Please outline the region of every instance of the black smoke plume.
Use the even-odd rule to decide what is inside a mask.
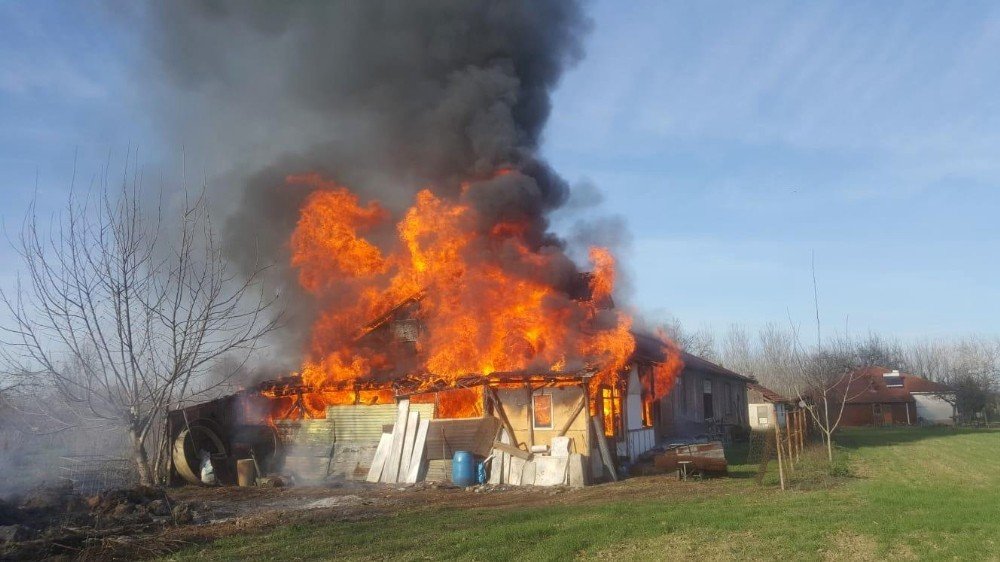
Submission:
[[[288,330],[291,363],[297,361],[299,338],[312,319],[310,298],[301,298],[289,269],[287,243],[306,193],[284,182],[286,175],[316,171],[358,192],[363,200],[377,198],[394,211],[410,205],[417,190],[432,183],[438,192],[457,194],[460,182],[478,179],[490,182],[470,200],[484,216],[498,220],[513,216],[530,219],[534,243],[559,249],[561,242],[548,233],[547,214],[567,201],[568,186],[537,154],[541,133],[550,112],[550,94],[565,69],[581,57],[581,40],[589,25],[577,3],[563,0],[483,1],[458,0],[270,1],[230,0],[173,0],[150,4],[142,20],[150,58],[143,61],[139,77],[146,88],[154,91],[155,113],[169,143],[186,148],[188,163],[208,170],[212,202],[226,214],[225,239],[232,258],[248,268],[262,260],[276,263],[274,281],[299,330]],[[518,169],[520,174],[488,179],[500,168]]]

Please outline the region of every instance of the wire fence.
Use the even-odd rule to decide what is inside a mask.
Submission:
[[[91,494],[110,489],[131,487],[137,484],[139,480],[134,464],[130,460],[125,458],[93,455],[60,456],[60,478],[71,483],[75,491],[85,494]]]

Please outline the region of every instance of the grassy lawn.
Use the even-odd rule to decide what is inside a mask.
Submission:
[[[637,478],[609,489],[608,499],[577,505],[565,501],[542,507],[455,509],[430,507],[359,522],[318,523],[280,527],[264,534],[232,536],[173,555],[174,560],[410,559],[566,559],[575,558],[630,559],[826,559],[849,560],[900,559],[951,559],[1000,560],[1000,431],[933,429],[844,430],[838,441],[839,476],[830,477],[817,449],[790,477],[793,490],[781,492],[770,475],[760,487],[750,476],[752,467],[733,465],[732,478],[690,483],[661,482],[663,486],[683,486],[682,492],[666,497],[639,493],[628,495],[629,486],[647,479]]]

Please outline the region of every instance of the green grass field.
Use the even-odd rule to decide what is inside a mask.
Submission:
[[[835,476],[830,476],[819,449],[811,454],[790,477],[792,489],[781,493],[772,474],[761,487],[750,476],[755,468],[739,464],[738,451],[733,451],[731,478],[674,484],[660,477],[638,478],[609,487],[606,501],[598,495],[578,504],[564,501],[548,506],[460,509],[429,507],[359,522],[332,522],[286,526],[255,535],[232,536],[182,551],[171,558],[177,560],[337,559],[398,560],[447,559],[499,560],[503,559],[548,560],[580,558],[623,559],[833,559],[837,560],[932,559],[1000,560],[1000,431],[935,429],[846,430],[839,435]],[[650,492],[652,486],[671,487],[675,492],[665,495]]]

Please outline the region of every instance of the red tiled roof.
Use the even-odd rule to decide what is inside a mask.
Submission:
[[[855,372],[848,385],[846,381],[840,385],[847,388],[848,398],[847,403],[904,403],[913,401],[911,392],[947,392],[948,388],[938,383],[913,375],[905,373],[899,373],[903,386],[899,387],[887,386],[883,376],[892,370],[879,367],[868,367]]]
[[[774,391],[755,383],[749,383],[747,387],[749,391],[759,391],[765,400],[772,403],[785,403],[790,404],[795,402],[792,399],[785,397]]]

